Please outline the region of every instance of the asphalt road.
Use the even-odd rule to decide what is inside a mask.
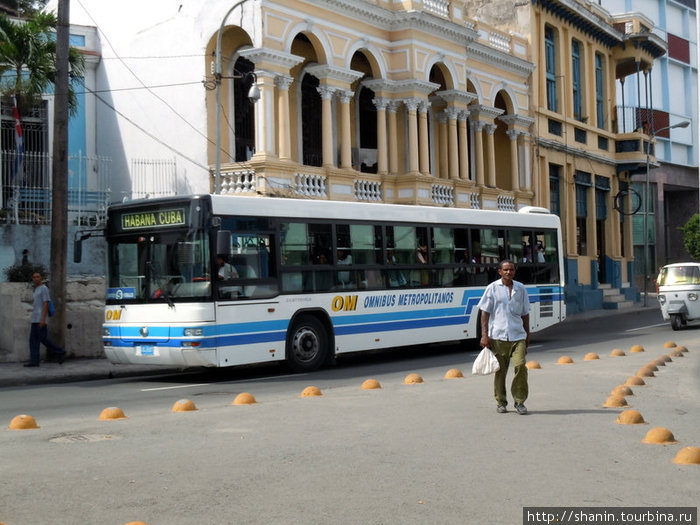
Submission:
[[[0,521],[8,525],[57,524],[124,524],[136,519],[151,524],[424,524],[521,524],[524,506],[697,506],[700,465],[677,465],[671,461],[682,447],[700,445],[700,327],[673,333],[654,310],[564,323],[535,336],[528,356],[543,367],[530,372],[529,415],[497,414],[491,392],[492,379],[469,374],[476,351],[447,345],[342,358],[335,368],[294,376],[275,366],[0,389],[0,420],[5,428],[17,413],[35,416],[40,429],[0,432]],[[669,352],[662,344],[670,339],[690,350],[666,365],[625,399],[643,415],[647,425],[619,425],[615,419],[623,409],[602,407],[610,391],[654,358]],[[670,429],[679,443],[667,445],[641,443],[647,432],[658,425]],[[98,421],[101,410],[112,405],[122,408],[128,420]],[[192,400],[199,410],[174,414],[170,408],[183,397]],[[249,406],[230,405],[238,393],[251,392],[259,402]],[[366,378],[377,378],[383,388],[369,391],[359,388]],[[299,397],[308,385],[320,387],[322,397]],[[421,374],[424,384],[402,384],[409,372]],[[466,377],[457,380],[443,377],[449,368],[460,368]],[[574,358],[571,365],[555,364],[563,354]],[[625,357],[609,357],[613,348],[624,349]],[[646,352],[630,353],[632,344],[643,344]],[[583,361],[589,352],[599,353],[600,360]]]

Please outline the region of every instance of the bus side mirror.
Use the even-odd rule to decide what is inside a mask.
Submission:
[[[231,250],[231,232],[227,230],[217,230],[216,249],[216,254],[229,254]]]
[[[82,258],[82,241],[87,239],[87,238],[91,237],[92,233],[86,233],[76,232],[74,241],[73,252],[73,259],[74,263],[80,263]]]

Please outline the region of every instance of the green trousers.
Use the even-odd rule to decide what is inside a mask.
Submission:
[[[498,405],[507,406],[506,381],[506,376],[511,360],[514,366],[514,375],[511,387],[511,393],[515,403],[524,403],[528,396],[528,371],[526,365],[527,346],[525,340],[513,341],[504,341],[492,340],[492,350],[497,358],[500,366],[499,371],[495,373],[494,382],[494,395]]]

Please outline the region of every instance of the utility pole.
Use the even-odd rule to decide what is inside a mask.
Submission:
[[[54,341],[61,346],[65,346],[66,336],[66,275],[67,253],[67,227],[68,145],[68,123],[69,53],[69,0],[59,0],[57,11],[56,44],[56,71],[54,91],[54,124],[52,174],[52,204],[50,285],[56,309],[53,323],[51,323]]]

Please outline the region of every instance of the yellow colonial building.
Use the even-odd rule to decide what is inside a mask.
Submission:
[[[462,1],[292,1],[264,2],[263,7],[246,1],[225,16],[226,2],[216,6],[225,20],[217,46],[218,32],[211,35],[203,67],[207,72],[217,57],[221,60],[221,77],[211,78],[207,102],[209,137],[220,137],[209,144],[209,160],[212,167],[212,190],[225,193],[270,195],[511,210],[533,203],[532,148],[533,113],[530,104],[531,74],[533,69],[527,40],[467,18]],[[257,82],[260,99],[254,105],[247,97],[251,82]]]
[[[547,207],[562,218],[565,247],[568,312],[620,305],[639,296],[633,280],[635,239],[631,222],[639,222],[640,194],[633,189],[648,165],[655,166],[653,131],[647,125],[649,110],[626,111],[616,103],[616,86],[636,84],[640,99],[653,92],[648,73],[655,59],[668,48],[644,14],[611,15],[596,2],[585,0],[213,0],[206,3],[126,0],[124,6],[98,0],[72,1],[71,22],[98,25],[104,37],[95,88],[109,91],[109,101],[95,106],[95,122],[111,131],[98,134],[98,150],[114,159],[113,173],[121,174],[111,180],[113,192],[129,193],[141,176],[127,165],[135,157],[153,159],[178,154],[173,184],[179,193],[215,193],[410,204],[494,210],[516,210],[529,205]],[[158,92],[133,90],[134,76],[145,86],[163,87]],[[166,195],[168,189],[154,187],[141,194]],[[148,134],[132,130],[136,121]]]

